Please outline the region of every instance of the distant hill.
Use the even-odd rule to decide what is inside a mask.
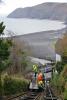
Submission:
[[[47,58],[54,60],[55,60],[56,55],[55,54],[55,50],[54,45],[57,40],[59,38],[64,34],[67,29],[60,29],[62,30],[58,30],[55,32],[56,31],[42,32],[37,32],[32,34],[28,34],[14,37],[16,38],[22,42],[23,40],[27,43],[28,43],[30,47],[32,50],[32,56],[44,59],[46,58],[49,59]],[[67,22],[67,3],[42,3],[44,4],[35,5],[37,6],[23,8],[19,8],[14,11],[7,16],[9,18],[30,18],[45,19],[49,19],[56,20],[65,21],[66,24]],[[57,37],[58,35],[58,38],[55,38],[53,37]]]
[[[18,43],[20,40],[22,44],[20,44],[22,48],[23,47],[22,43],[23,45],[23,41],[27,44],[25,45],[29,45],[27,47],[31,49],[32,56],[38,58],[42,59],[46,59],[51,60],[49,59],[54,60],[55,60],[56,55],[55,54],[55,47],[54,46],[56,42],[58,39],[59,38],[60,38],[62,34],[61,34],[61,30],[57,31],[47,31],[43,32],[45,31],[40,32],[36,32],[32,34],[28,34],[16,36],[13,38],[17,39]],[[63,32],[62,33],[64,33],[64,30],[62,30]],[[57,37],[58,36],[58,38],[54,38]]]
[[[17,9],[8,15],[7,17],[12,18],[31,18],[44,19],[49,19],[58,20],[67,21],[67,3],[42,3],[44,4],[40,4],[32,7],[20,8]]]

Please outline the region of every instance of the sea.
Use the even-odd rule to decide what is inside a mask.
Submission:
[[[64,23],[64,22],[59,21],[55,20],[41,19],[35,19],[21,18],[14,18],[0,17],[0,22],[3,21],[5,26],[6,26],[5,31],[8,31],[4,33],[11,32],[13,32],[15,36],[16,35],[21,35],[28,34],[32,34],[36,32],[46,31],[55,30],[60,30],[65,28],[66,26]]]
[[[19,36],[24,35],[28,34],[26,35],[31,34],[37,34],[35,33],[38,32],[42,32],[49,31],[53,30],[51,31],[61,30],[66,28],[66,25],[64,24],[65,23],[57,20],[40,19],[36,19],[22,18],[14,18],[0,17],[0,22],[1,22],[3,21],[5,26],[6,26],[4,33],[5,33],[4,37],[7,37],[8,35]],[[54,48],[53,39],[57,37],[58,39],[59,35],[58,33],[57,35],[54,33],[49,33],[51,34],[46,33],[44,36],[39,37],[40,40],[43,40],[41,41],[38,40],[32,42],[32,39],[29,38],[28,40],[31,44],[31,46],[32,44],[34,48],[34,52],[35,50],[38,56],[37,57],[40,55],[40,57],[43,56],[41,57],[46,56],[47,56],[47,54],[51,56],[49,57],[54,57],[55,59],[55,50],[52,48]],[[46,41],[46,37],[48,37],[48,41]],[[37,39],[36,35],[35,35],[34,40],[35,40],[35,36],[36,38]],[[51,39],[52,41],[50,42],[49,40]],[[45,49],[46,47],[47,49],[47,50]],[[59,58],[60,57],[56,58],[59,59]],[[39,63],[41,61],[40,59]],[[13,34],[8,34],[11,33]],[[40,38],[42,37],[42,39]],[[43,61],[42,62],[43,64]]]

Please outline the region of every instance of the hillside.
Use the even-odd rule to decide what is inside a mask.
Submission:
[[[14,37],[18,40],[16,41],[21,41],[21,44],[24,40],[27,46],[28,45],[30,47],[32,54],[32,56],[38,58],[43,59],[47,59],[51,60],[49,59],[55,60],[56,55],[55,54],[55,50],[54,45],[56,42],[58,38],[60,37],[61,37],[61,34],[62,36],[61,31],[45,31],[46,32],[38,32],[31,34],[22,35],[16,36]],[[56,37],[58,36],[59,37],[57,38],[54,37]],[[59,32],[59,36],[58,34],[58,32]],[[65,32],[62,32],[63,33]],[[21,45],[22,47],[22,44]]]
[[[44,19],[50,19],[59,20],[66,21],[67,19],[67,3],[42,3],[44,4],[40,4],[32,7],[20,8],[17,9],[8,15],[7,17],[12,18],[31,18]]]

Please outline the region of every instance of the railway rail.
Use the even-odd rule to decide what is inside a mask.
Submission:
[[[6,97],[6,100],[16,100],[14,99],[22,96],[26,94],[28,92],[24,92],[10,97]]]
[[[5,99],[8,100],[58,100],[58,98],[54,96],[54,92],[53,94],[51,87],[50,89],[50,86],[46,85],[46,89],[45,87],[44,91],[40,92],[33,91],[35,92],[30,91],[24,92],[18,95],[14,96],[10,98]]]
[[[47,81],[45,83],[44,91],[38,92],[35,91],[33,92],[33,91],[28,91],[12,97],[10,98],[7,98],[7,100],[58,100],[58,98],[55,96],[50,86],[50,84],[49,85]],[[34,87],[36,85],[36,80],[34,80],[35,78],[33,77],[33,80],[34,80],[33,82],[34,83],[34,85],[33,84],[31,90],[34,89]],[[43,69],[44,70],[44,69]],[[34,81],[35,81],[35,82]],[[37,88],[36,89],[37,89]]]
[[[42,92],[38,93],[39,92],[34,92],[29,91],[25,92],[21,94],[14,96],[10,98],[5,99],[7,100],[40,100]]]
[[[33,92],[30,93],[25,96],[21,97],[21,99],[19,100],[40,100],[41,93]]]
[[[49,84],[46,84],[46,86],[45,93],[46,93],[44,97],[44,100],[58,100],[58,99],[54,94]]]

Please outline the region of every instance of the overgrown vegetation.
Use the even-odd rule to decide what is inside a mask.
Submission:
[[[2,99],[3,95],[10,95],[22,92],[27,90],[28,88],[28,83],[30,83],[26,80],[22,78],[22,79],[16,77],[14,78],[11,76],[16,74],[17,75],[21,74],[22,77],[23,73],[24,72],[25,72],[27,68],[30,63],[27,58],[28,54],[29,53],[25,50],[29,49],[28,51],[30,51],[30,49],[28,47],[27,49],[25,43],[23,43],[17,40],[17,38],[13,38],[15,37],[11,36],[11,33],[8,34],[12,37],[6,38],[3,37],[4,33],[5,25],[4,27],[3,22],[1,22],[0,25],[0,99]],[[7,76],[4,78],[1,76],[6,73],[10,76]],[[21,45],[22,43],[22,47]]]
[[[59,97],[60,95],[63,100],[67,100],[67,35],[65,34],[63,38],[57,41],[56,46],[56,52],[61,55],[61,60],[62,58],[61,62],[57,62],[56,65],[56,70],[58,71],[58,75],[54,73],[53,79],[52,80],[52,84],[58,92],[59,93]]]
[[[0,98],[2,95],[2,81],[1,76],[3,71],[8,67],[9,67],[10,62],[9,58],[10,54],[10,48],[12,45],[11,41],[6,38],[3,38],[5,26],[4,27],[3,22],[1,22],[0,25]]]
[[[28,55],[30,55],[31,50],[27,43],[23,41],[20,41],[17,37],[13,37],[12,35],[11,39],[13,43],[12,49],[11,50],[11,54],[10,58],[12,62],[12,64],[8,70],[8,73],[9,75],[14,74],[25,74],[26,71],[29,70],[30,65],[29,67],[28,65],[30,64],[30,60],[28,60]]]
[[[28,85],[29,83],[26,79],[22,78],[23,79],[17,78],[16,77],[14,78],[15,77],[5,76],[4,81],[3,88],[4,86],[4,94],[7,95],[12,95],[20,93],[28,90]]]

